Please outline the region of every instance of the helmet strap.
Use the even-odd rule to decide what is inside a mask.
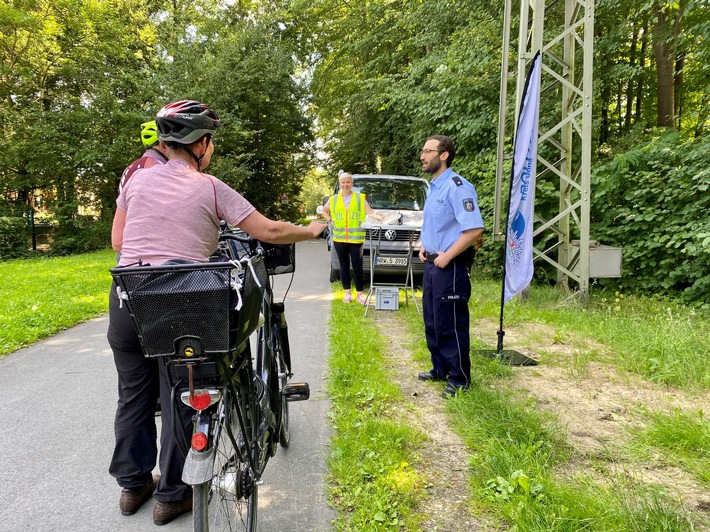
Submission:
[[[197,165],[197,170],[200,171],[201,164],[203,157],[203,155],[198,157],[195,155],[189,147],[185,146],[185,149],[189,154],[195,161]]]
[[[156,149],[156,145],[155,145],[148,147],[147,150],[153,151],[159,155],[164,159],[167,160],[167,158],[164,153],[157,148]]]

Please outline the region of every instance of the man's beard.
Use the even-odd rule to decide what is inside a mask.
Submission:
[[[424,170],[425,173],[433,174],[435,173],[441,168],[442,162],[440,159],[436,158],[429,162]]]

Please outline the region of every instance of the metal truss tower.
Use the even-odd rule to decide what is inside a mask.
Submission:
[[[505,0],[505,10],[501,80],[494,228],[494,240],[505,241],[505,227],[501,232],[501,216],[506,207],[502,205],[504,182],[508,183],[509,175],[504,177],[504,160],[513,158],[505,153],[506,126],[515,128],[528,66],[539,49],[542,57],[541,108],[538,142],[537,187],[542,182],[552,182],[559,191],[559,212],[548,221],[535,212],[534,239],[545,238],[546,250],[534,249],[534,259],[546,261],[557,269],[557,280],[560,287],[568,289],[569,278],[578,283],[579,297],[585,304],[589,295],[590,261],[590,230],[593,54],[594,20],[594,0],[551,0],[521,0],[519,26],[517,73],[510,73],[508,64],[511,24],[511,0]],[[515,117],[510,121],[506,115],[508,100],[508,81],[517,75]],[[542,109],[554,108],[558,116],[543,115]],[[547,105],[553,99],[562,105],[555,106]]]

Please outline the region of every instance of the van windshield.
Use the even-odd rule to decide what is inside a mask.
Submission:
[[[365,193],[369,204],[374,209],[389,209],[422,211],[424,206],[427,192],[427,185],[421,181],[400,179],[381,179],[356,177],[353,181],[353,190]]]

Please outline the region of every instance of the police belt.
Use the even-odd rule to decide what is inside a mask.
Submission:
[[[475,248],[468,248],[454,258],[451,262],[464,263],[469,267],[473,262],[475,255]],[[426,261],[430,263],[434,263],[435,259],[439,256],[439,253],[427,253]]]

